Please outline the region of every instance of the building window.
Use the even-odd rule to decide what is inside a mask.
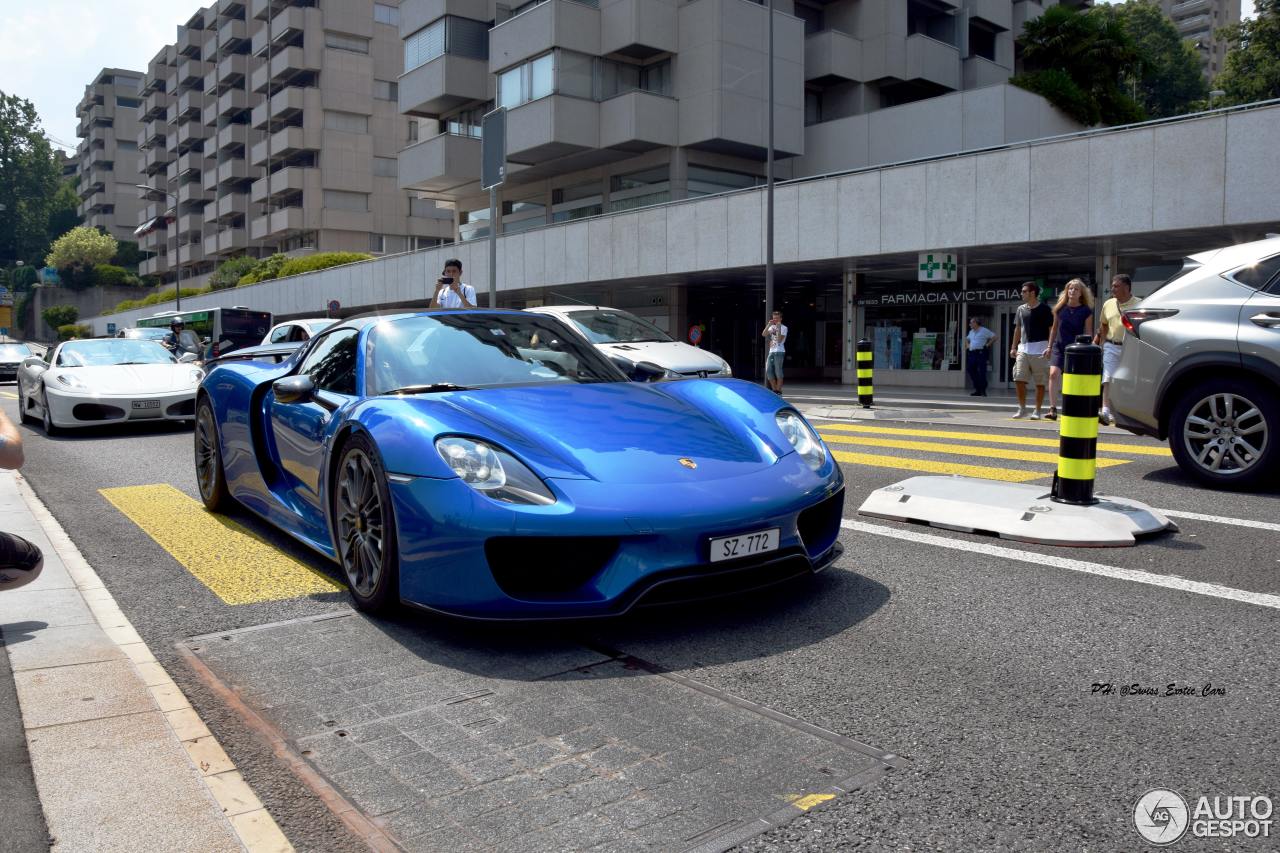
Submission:
[[[804,124],[807,126],[822,122],[822,99],[821,92],[814,90],[805,90],[805,103]]]
[[[369,39],[362,37],[346,35],[332,32],[325,32],[325,45],[329,48],[365,54],[369,54]]]
[[[482,117],[493,109],[493,103],[491,102],[462,111],[439,120],[439,132],[477,138],[482,138]]]
[[[611,187],[609,208],[611,212],[621,211],[669,201],[670,195],[669,168],[664,166],[626,174],[612,176],[610,180]]]
[[[548,53],[500,73],[498,77],[498,104],[509,109],[551,94],[555,89],[555,53]]]
[[[118,96],[114,99],[117,106],[127,108],[139,108],[142,104],[141,99],[137,98]]]
[[[397,164],[397,159],[393,157],[383,157],[375,156],[373,159],[373,175],[380,177],[396,177],[398,173]]]
[[[406,251],[406,237],[398,235],[370,234],[369,252],[376,254],[394,254]]]
[[[400,22],[400,16],[398,7],[374,2],[374,18],[375,22],[394,26],[398,26]]]
[[[488,60],[488,28],[486,23],[456,16],[446,16],[415,32],[404,41],[404,69],[406,73],[438,58],[446,53],[467,58]]]
[[[429,237],[408,235],[405,239],[406,243],[407,251],[416,251],[430,248],[434,248],[451,243],[451,239],[435,237]]]
[[[369,194],[347,191],[331,190],[325,189],[323,193],[323,204],[324,208],[354,212],[367,212],[369,208]]]
[[[278,252],[284,252],[295,251],[300,249],[311,248],[316,248],[316,231],[304,231],[282,239],[278,246]]]
[[[489,233],[489,211],[488,206],[474,210],[459,212],[459,239],[463,241],[487,237]]]
[[[398,83],[393,81],[387,81],[374,79],[373,84],[373,94],[375,99],[394,101],[398,100]]]
[[[410,119],[407,123],[407,131],[406,138],[407,142],[415,142],[419,140],[419,125],[418,121],[414,119]]]
[[[599,215],[603,212],[602,203],[601,181],[594,180],[562,188],[554,189],[552,193],[552,222],[568,221]]]
[[[368,115],[328,110],[324,110],[324,127],[329,130],[335,130],[354,133],[368,134]]]
[[[585,99],[600,101],[631,91],[646,91],[664,95],[671,94],[671,66],[669,58],[645,66],[594,57],[573,51],[559,49],[498,73],[498,104],[509,109],[554,93]]]
[[[409,197],[409,216],[419,218],[438,218],[439,209],[435,205],[433,201],[426,199]]]
[[[503,214],[503,233],[513,233],[546,224],[546,207],[541,201],[530,199],[520,200],[506,201],[502,202]]]
[[[700,166],[689,165],[688,170],[688,197],[704,196],[764,185],[765,179],[761,176]]]
[[[996,33],[990,29],[980,25],[976,20],[971,20],[969,26],[969,52],[971,57],[980,57],[993,62],[996,58]]]

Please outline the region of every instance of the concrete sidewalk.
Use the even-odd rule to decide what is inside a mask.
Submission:
[[[0,471],[0,517],[4,530],[28,538],[44,551],[44,573],[29,586],[0,594],[0,636],[13,676],[0,664],[0,716],[0,751],[6,814],[4,850],[123,851],[288,851],[290,844],[170,677],[166,674],[72,542],[17,472]],[[30,764],[25,763],[14,720],[20,720]]]

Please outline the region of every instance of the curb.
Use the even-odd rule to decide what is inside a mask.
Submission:
[[[283,853],[294,849],[185,696],[158,662],[93,569],[20,473],[14,471],[14,480],[18,491],[61,559],[77,589],[104,633],[126,656],[211,796],[245,849],[251,853]]]

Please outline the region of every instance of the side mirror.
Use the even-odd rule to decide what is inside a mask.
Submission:
[[[201,343],[206,346],[210,344],[211,342],[211,338],[209,337],[205,337],[201,339]]]
[[[610,355],[610,361],[630,379],[634,379],[635,370],[636,366],[634,362],[624,357],[616,355]]]
[[[273,383],[273,390],[276,400],[282,403],[298,403],[309,402],[315,399],[316,388],[313,381],[309,375],[303,374],[283,378]]]
[[[652,362],[646,361],[641,361],[634,365],[634,375],[637,381],[658,381],[667,377],[670,372],[665,368]]]
[[[191,352],[184,352],[178,359],[178,363],[193,363],[199,360],[196,354]]]

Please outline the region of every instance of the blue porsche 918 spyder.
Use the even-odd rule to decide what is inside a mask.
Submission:
[[[237,502],[341,565],[358,607],[377,612],[402,603],[475,618],[557,618],[619,614],[638,604],[695,599],[765,585],[820,570],[836,559],[844,494],[842,473],[818,435],[795,409],[761,386],[733,379],[632,382],[622,369],[550,316],[503,310],[436,311],[352,318],[325,330],[280,364],[249,360],[218,363],[199,386],[194,460],[203,503],[216,512]]]

